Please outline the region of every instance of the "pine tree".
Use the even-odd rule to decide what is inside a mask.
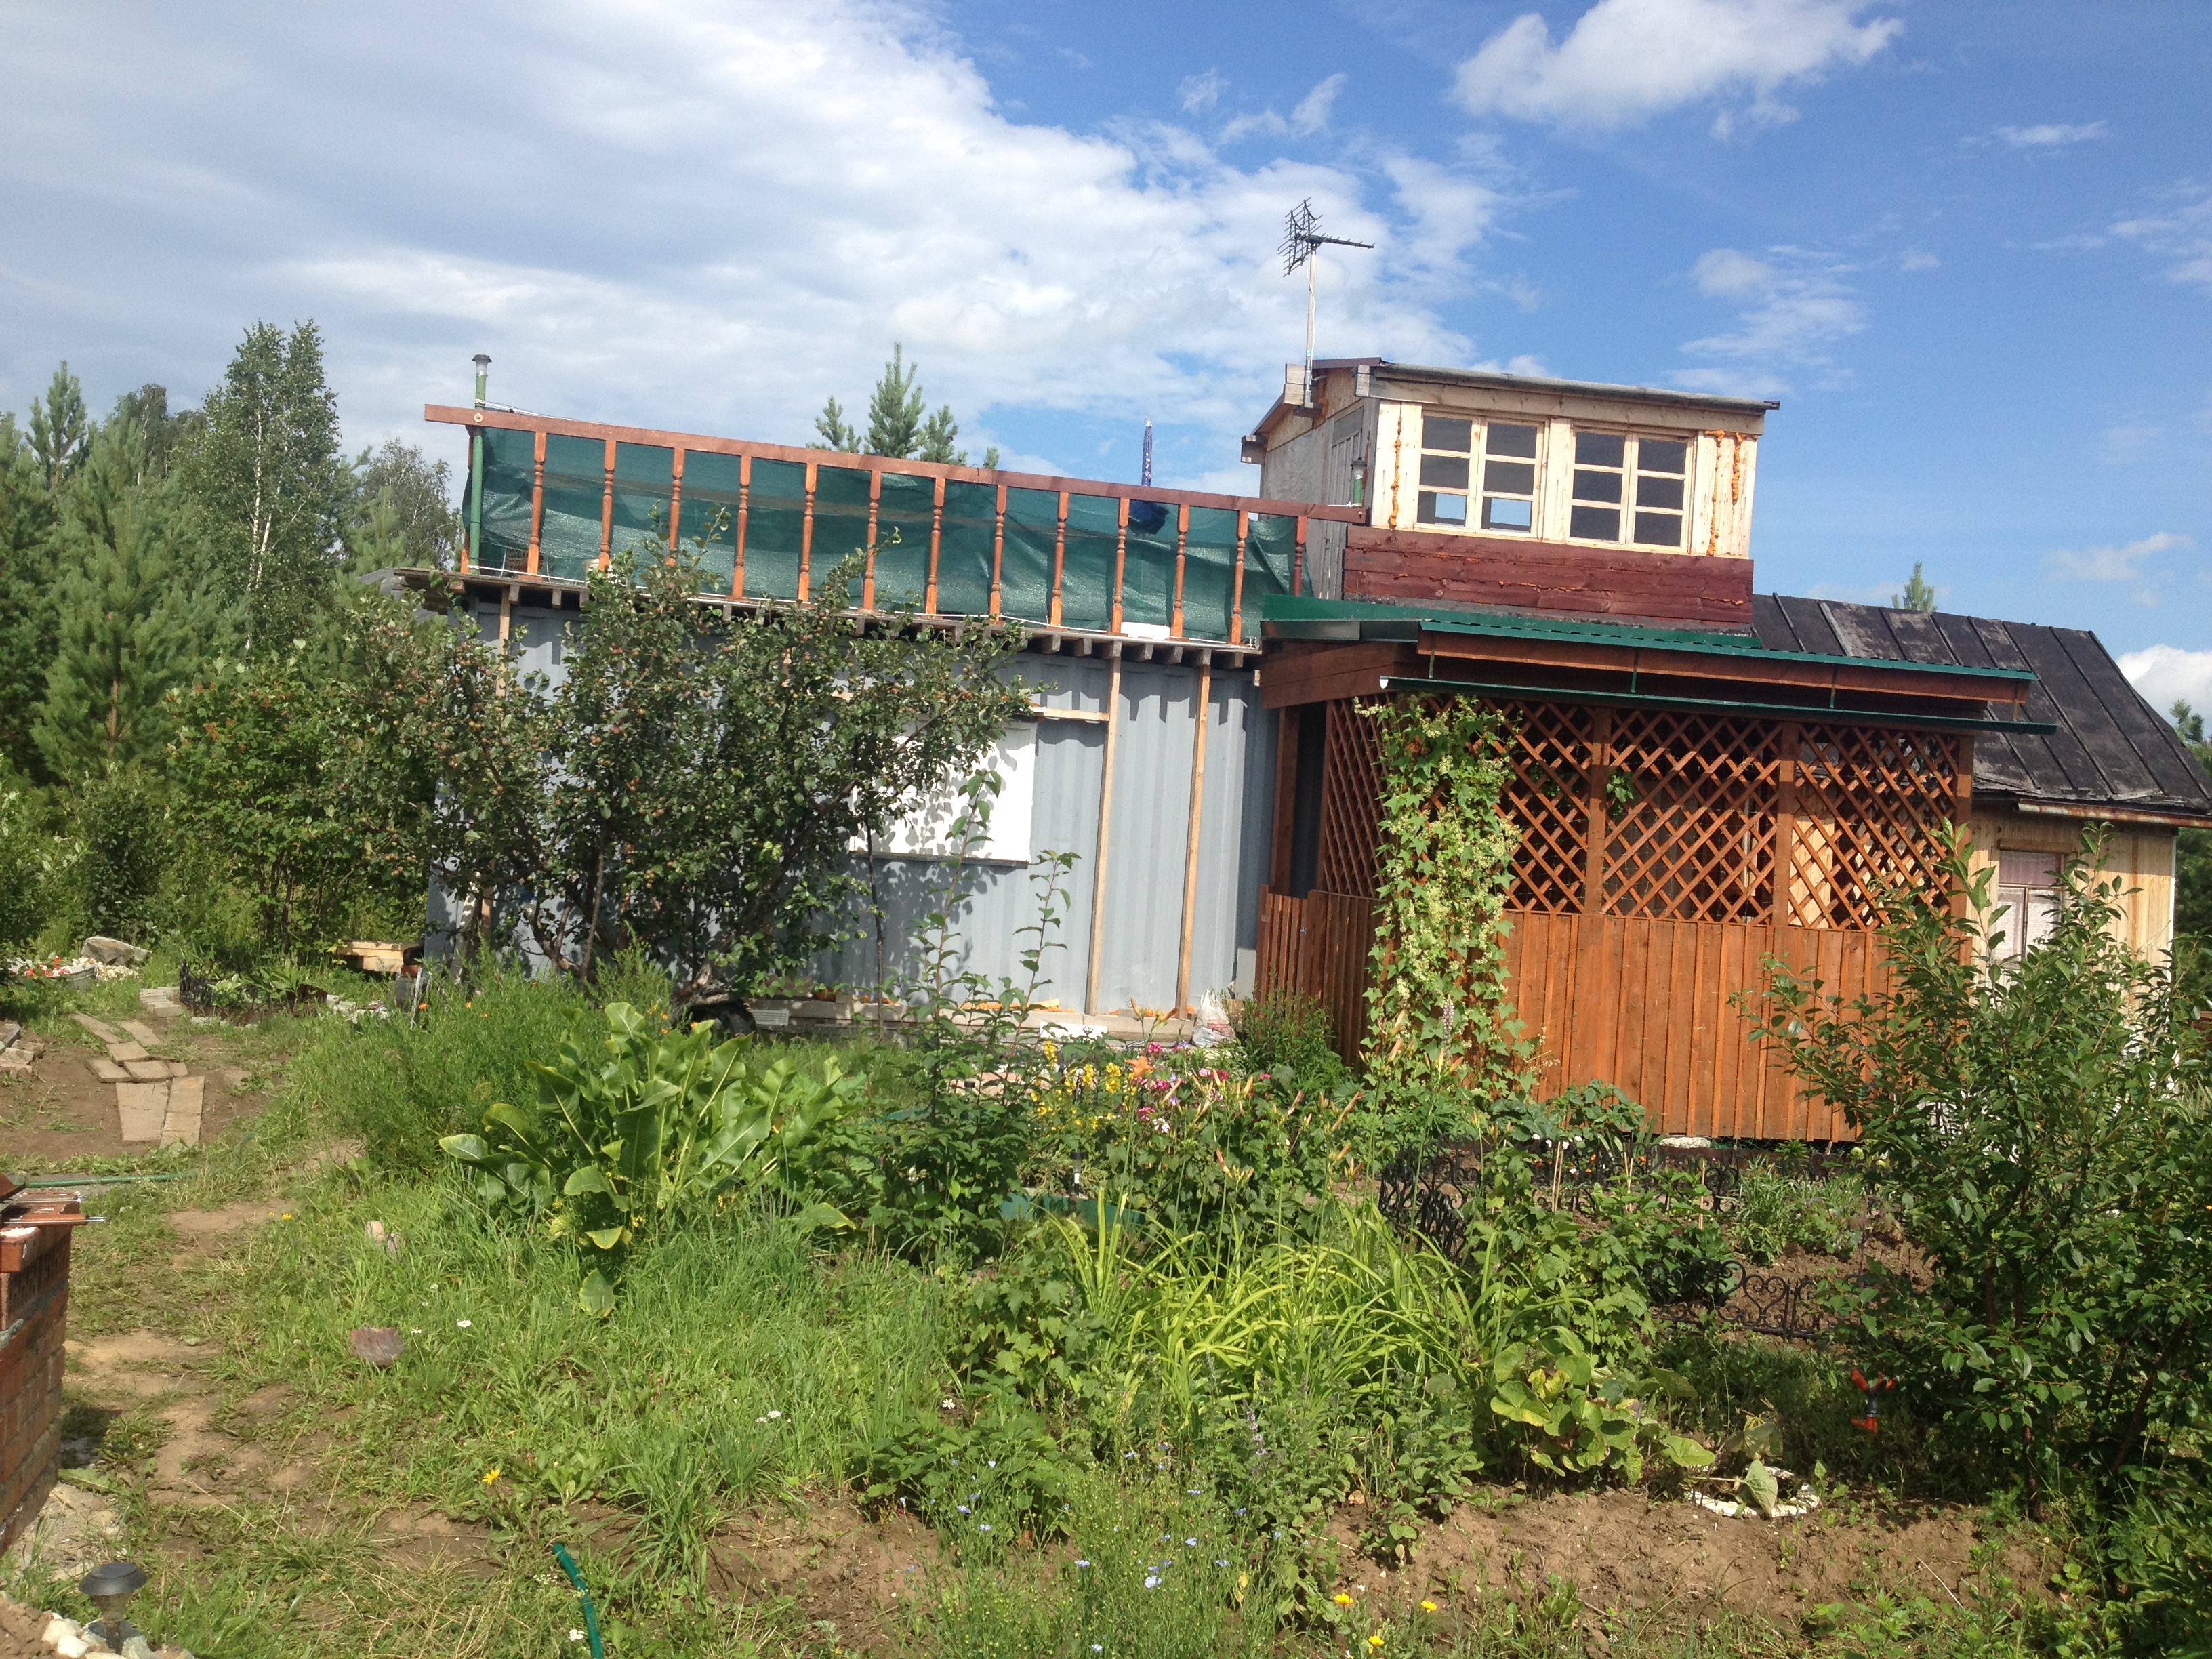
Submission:
[[[913,457],[921,440],[924,401],[921,391],[915,383],[919,366],[903,364],[902,346],[895,343],[894,354],[871,395],[866,453],[904,459]]]
[[[823,411],[816,416],[815,429],[828,448],[845,453],[859,453],[860,435],[855,428],[844,421],[842,409],[838,400],[832,396],[827,399]]]
[[[51,492],[58,495],[86,458],[93,434],[80,384],[64,361],[55,371],[44,401],[34,404],[31,414],[31,444]]]
[[[185,681],[200,658],[220,648],[220,618],[191,577],[189,520],[173,483],[151,472],[143,429],[134,422],[105,428],[63,501],[63,520],[54,541],[60,573],[54,589],[57,644],[32,736],[47,768],[60,779],[82,779],[153,757],[167,739],[167,693]]]
[[[296,325],[289,337],[272,324],[258,324],[247,332],[219,386],[205,399],[205,428],[178,469],[208,525],[210,556],[223,598],[242,611],[249,653],[258,641],[277,648],[305,632],[342,567],[341,543],[352,478],[338,446],[336,398],[325,380],[319,333],[311,320]]]
[[[1911,576],[1902,592],[1893,595],[1890,608],[1932,614],[1937,608],[1937,594],[1934,587],[1923,580],[1923,565],[1916,561]]]
[[[23,439],[12,416],[0,416],[0,762],[29,775],[39,766],[31,730],[44,690],[46,668],[54,652],[54,620],[52,596],[56,509],[46,469],[32,444]]]

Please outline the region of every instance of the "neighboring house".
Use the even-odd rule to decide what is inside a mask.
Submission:
[[[471,434],[468,553],[459,580],[490,635],[556,679],[587,570],[641,537],[704,541],[712,605],[744,606],[804,598],[830,562],[872,545],[854,611],[908,603],[948,629],[980,616],[1022,618],[1036,716],[1001,744],[1000,821],[963,920],[974,967],[1008,974],[1036,909],[1028,865],[1048,848],[1079,854],[1067,925],[1044,993],[1072,1012],[1185,1006],[1206,989],[1301,986],[1328,1003],[1348,1053],[1363,1031],[1378,782],[1371,724],[1355,709],[1376,696],[1479,695],[1515,721],[1509,809],[1521,826],[1508,946],[1519,1013],[1540,1045],[1545,1088],[1603,1079],[1644,1103],[1665,1129],[1756,1139],[1836,1139],[1847,1128],[1752,1048],[1734,1001],[1777,956],[1850,993],[1881,983],[1877,902],[1893,886],[1939,889],[1936,830],[1967,822],[2031,939],[2063,854],[2093,817],[2115,825],[2107,860],[2130,880],[2129,941],[2153,953],[2171,943],[2173,830],[2212,820],[2212,786],[2088,633],[1753,594],[1751,533],[1757,448],[1771,403],[1365,361],[1316,362],[1308,405],[1278,401],[1243,447],[1261,473],[1256,497],[990,471],[458,407],[425,410]],[[867,859],[895,941],[940,900],[945,850],[917,823]],[[864,927],[824,974],[865,986],[882,970]]]

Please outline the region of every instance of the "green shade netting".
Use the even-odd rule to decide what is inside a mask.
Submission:
[[[1061,576],[1061,625],[1102,631],[1111,627],[1112,593],[1119,535],[1119,501],[1115,497],[1070,495]]]
[[[481,534],[476,549],[475,565],[483,569],[520,571],[527,568],[535,465],[535,434],[531,432],[486,428],[477,434],[483,448]]]
[[[810,591],[815,591],[844,560],[864,555],[867,547],[871,475],[867,470],[820,464],[817,466],[813,526],[809,559]],[[860,605],[863,592],[863,574],[856,565],[849,603]]]
[[[737,514],[739,502],[742,462],[739,457],[713,453],[686,452],[679,527],[680,538],[701,560],[701,591],[723,594],[730,591],[733,570]]]
[[[674,451],[668,447],[623,443],[617,445],[611,552],[665,553],[671,529],[669,515],[672,495]]]
[[[1001,614],[1038,623],[1049,622],[1051,586],[1059,501],[1055,492],[1010,487],[1005,526],[1001,588]]]
[[[910,606],[918,610],[924,607],[929,568],[932,524],[934,505],[934,479],[893,473],[883,474],[878,503],[875,578],[875,604],[880,608]]]
[[[1125,623],[1164,627],[1171,623],[1178,510],[1174,503],[1131,500],[1122,599],[1122,616]]]
[[[756,458],[752,462],[748,495],[743,592],[745,597],[789,599],[797,598],[804,527],[805,468],[803,464]]]
[[[1186,635],[1228,640],[1235,593],[1238,514],[1230,509],[1193,506],[1189,510],[1184,553],[1183,602],[1183,631]]]
[[[544,490],[540,535],[540,574],[567,580],[582,580],[599,560],[602,544],[605,445],[603,441],[549,434],[544,480]]]
[[[944,614],[988,615],[989,609],[996,528],[996,489],[989,484],[948,481],[941,523],[939,572],[938,611]]]
[[[1246,641],[1259,639],[1262,603],[1268,595],[1290,594],[1295,567],[1297,520],[1294,516],[1254,514],[1247,540],[1242,611]]]

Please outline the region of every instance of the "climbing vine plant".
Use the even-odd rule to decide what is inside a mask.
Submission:
[[[1527,1095],[1533,1084],[1532,1051],[1507,1000],[1504,908],[1519,833],[1499,805],[1510,775],[1503,751],[1503,718],[1472,700],[1390,699],[1361,706],[1360,714],[1376,721],[1383,781],[1377,845],[1376,928],[1369,976],[1366,1106],[1372,1156],[1443,1133],[1467,1133],[1481,1127],[1496,1100]]]

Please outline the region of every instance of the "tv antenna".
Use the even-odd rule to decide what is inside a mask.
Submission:
[[[1308,270],[1309,283],[1302,404],[1310,404],[1312,398],[1312,372],[1315,346],[1316,282],[1319,248],[1327,245],[1371,250],[1373,244],[1322,234],[1310,198],[1304,199],[1287,214],[1285,236],[1280,248],[1285,276],[1293,274],[1303,264]]]

